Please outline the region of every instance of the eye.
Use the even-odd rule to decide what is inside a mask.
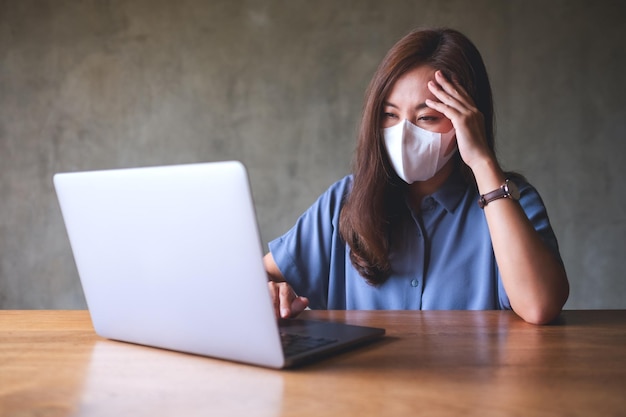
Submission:
[[[422,116],[418,118],[419,121],[428,122],[435,122],[439,120],[440,118],[436,116]]]
[[[383,120],[385,120],[394,119],[398,117],[394,114],[389,112],[384,112],[383,115]]]

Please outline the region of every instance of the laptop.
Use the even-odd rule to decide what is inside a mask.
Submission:
[[[384,329],[350,325],[342,323],[296,319],[276,319],[262,259],[263,253],[247,170],[240,161],[218,162],[66,173],[54,175],[54,184],[86,301],[96,333],[105,338],[273,368],[292,367],[382,337]]]

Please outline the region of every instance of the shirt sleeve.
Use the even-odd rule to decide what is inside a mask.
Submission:
[[[532,185],[520,178],[515,178],[516,184],[519,184],[520,197],[519,202],[527,217],[540,237],[557,258],[559,262],[563,263],[560,253],[557,239],[550,223],[546,207],[538,192]],[[507,309],[511,309],[510,301],[506,292],[498,269],[498,294],[500,308]]]
[[[346,177],[334,184],[318,198],[316,202],[303,213],[292,228],[285,234],[269,243],[269,248],[276,263],[285,279],[293,288],[296,293],[306,295],[309,299],[311,308],[322,309],[327,306],[328,283],[333,254],[335,250],[345,251],[345,246],[340,243],[338,227],[340,213],[344,198],[351,186],[351,177]]]
[[[533,186],[526,182],[522,182],[520,186],[520,203],[526,215],[541,238],[562,264],[562,262],[557,239],[550,223],[546,207],[538,192]]]

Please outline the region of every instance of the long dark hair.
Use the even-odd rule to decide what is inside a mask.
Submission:
[[[444,28],[412,31],[397,42],[389,51],[377,69],[366,92],[364,107],[353,164],[353,187],[342,209],[340,220],[340,234],[351,249],[350,258],[354,267],[371,285],[379,285],[386,281],[391,272],[389,256],[392,225],[403,209],[406,185],[394,174],[385,150],[382,135],[382,123],[383,103],[397,79],[407,72],[419,66],[426,65],[436,70],[441,70],[444,76],[465,88],[484,118],[488,145],[494,152],[494,119],[492,93],[485,66],[478,50],[468,38],[456,30]],[[467,182],[476,185],[470,169],[457,157],[457,162]]]

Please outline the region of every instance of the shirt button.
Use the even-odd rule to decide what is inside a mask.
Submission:
[[[417,279],[413,279],[411,282],[411,286],[413,287],[417,287],[419,285],[419,281]]]

